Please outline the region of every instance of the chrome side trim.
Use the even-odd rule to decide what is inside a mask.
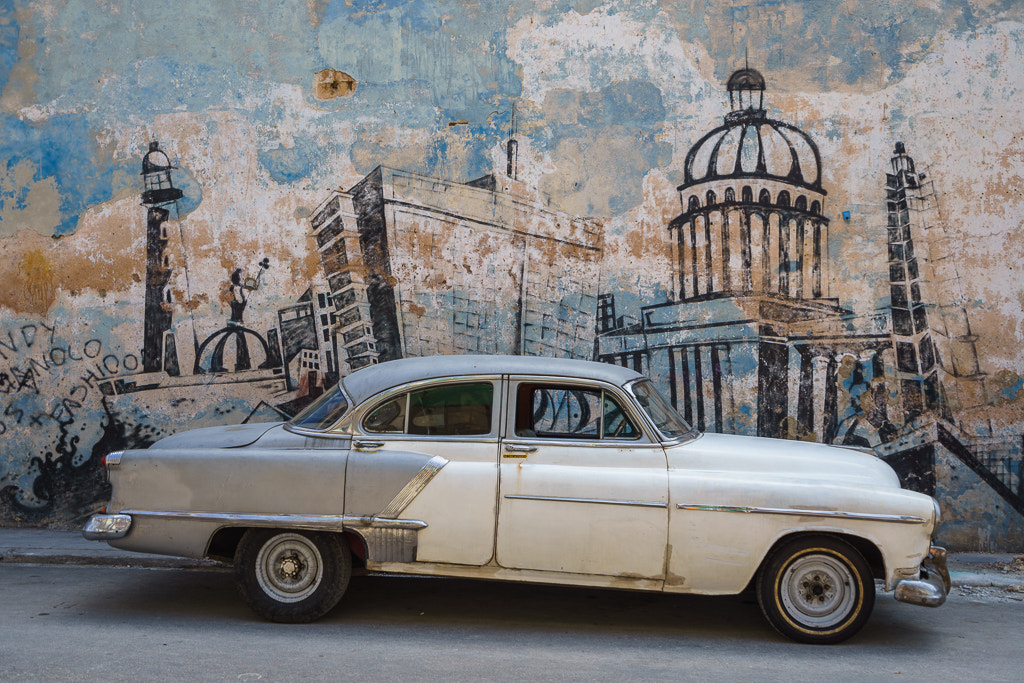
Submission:
[[[282,514],[278,515],[204,512],[124,510],[122,514],[132,516],[214,522],[261,527],[280,527],[338,531],[348,527],[358,527],[388,529],[404,529],[417,530],[428,527],[426,522],[415,520],[402,520],[390,518],[372,517]]]
[[[889,522],[907,524],[923,524],[928,520],[917,516],[820,510],[803,509],[770,508],[739,506],[686,504],[679,503],[676,508],[684,510],[712,512],[767,514],[795,516],[806,516],[841,519]]]
[[[396,528],[373,528],[360,532],[366,547],[368,562],[397,562],[410,563],[415,561],[418,544],[415,530]]]
[[[383,510],[373,517],[397,518],[401,513],[434,477],[449,461],[441,456],[434,456],[424,464],[417,474],[411,479]]]
[[[507,499],[531,500],[561,502],[617,505],[626,506],[656,508],[667,508],[669,504],[665,503],[646,501],[624,500],[607,499],[587,498],[544,496],[535,496],[512,494],[508,494],[503,497]]]

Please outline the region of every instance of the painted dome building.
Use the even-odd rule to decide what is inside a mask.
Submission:
[[[745,68],[733,73],[726,85],[730,105],[722,124],[700,137],[685,157],[683,183],[677,187],[682,212],[667,225],[673,250],[672,301],[643,307],[636,323],[614,315],[614,296],[602,296],[596,357],[669,379],[667,388],[678,411],[701,430],[834,441],[844,428],[876,435],[880,424],[843,424],[848,415],[860,414],[849,398],[850,390],[839,392],[840,375],[854,366],[856,380],[866,387],[884,372],[886,361],[877,351],[887,343],[885,320],[857,321],[859,332],[851,335],[854,314],[828,295],[828,229],[820,152],[811,137],[794,125],[769,117],[765,107],[765,78],[755,69]]]
[[[826,193],[821,184],[821,156],[810,136],[789,123],[768,118],[763,105],[765,82],[760,73],[750,68],[735,72],[727,83],[731,109],[722,125],[706,134],[688,152],[684,168],[684,183],[678,187],[683,213],[670,223],[678,267],[675,280],[679,300],[692,301],[740,292],[752,292],[804,299],[822,298],[828,221],[822,214]]]

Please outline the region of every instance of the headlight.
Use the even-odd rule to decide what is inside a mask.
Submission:
[[[941,520],[941,510],[940,506],[938,502],[935,498],[932,498],[933,503],[934,519],[933,526],[937,527]]]

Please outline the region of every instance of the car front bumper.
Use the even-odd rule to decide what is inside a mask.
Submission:
[[[894,589],[894,598],[899,601],[920,606],[937,607],[944,603],[951,587],[951,583],[946,561],[946,551],[943,547],[931,546],[929,555],[921,565],[920,578],[914,579],[905,579],[898,582]]]
[[[91,517],[82,531],[84,539],[104,541],[122,538],[128,533],[132,524],[132,519],[130,515],[120,514],[109,515],[105,514],[99,514]]]

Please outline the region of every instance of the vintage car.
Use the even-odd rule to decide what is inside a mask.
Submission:
[[[336,606],[346,589],[354,565],[373,571],[714,595],[753,591],[774,629],[797,641],[834,644],[861,629],[873,608],[877,578],[899,601],[928,606],[942,605],[950,587],[944,550],[929,543],[940,514],[931,497],[901,489],[895,472],[868,451],[810,443],[697,432],[684,422],[648,379],[630,369],[596,362],[514,356],[447,356],[391,361],[353,372],[287,424],[251,424],[200,429],[169,436],[144,449],[110,453],[104,458],[113,493],[108,507],[89,521],[84,536],[136,551],[233,562],[240,591],[256,613],[275,622],[317,620]]]

